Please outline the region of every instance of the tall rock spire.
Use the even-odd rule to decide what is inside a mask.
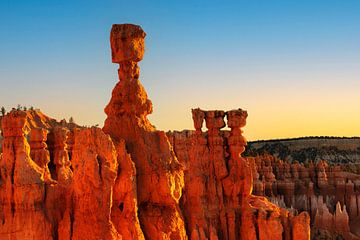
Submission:
[[[144,39],[146,35],[140,26],[129,24],[117,24],[112,27],[110,39],[112,52],[112,61],[120,65],[118,72],[119,80],[112,93],[112,97],[105,110],[107,116],[103,130],[111,136],[115,143],[125,140],[126,148],[135,164],[136,169],[137,197],[140,223],[146,239],[187,239],[182,215],[178,203],[181,196],[184,183],[182,166],[180,165],[164,132],[155,130],[147,118],[148,114],[152,113],[152,104],[139,80],[139,68],[137,63],[144,57]],[[171,223],[167,222],[171,218]]]
[[[112,27],[110,39],[112,54],[112,62],[119,64],[118,74],[120,80],[113,90],[112,93],[112,98],[104,110],[108,117],[107,122],[116,121],[121,117],[123,121],[127,119],[131,122],[137,122],[137,125],[148,131],[155,130],[146,117],[148,114],[152,113],[152,103],[148,98],[145,90],[139,80],[140,68],[139,70],[138,62],[142,60],[144,53],[144,39],[146,35],[140,26],[129,24],[116,24]]]

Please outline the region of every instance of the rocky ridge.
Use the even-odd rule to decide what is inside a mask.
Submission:
[[[265,154],[270,154],[282,159],[290,162],[297,161],[301,163],[315,162],[316,163],[323,160],[330,164],[360,164],[360,138],[356,137],[350,138],[342,137],[344,138],[336,137],[307,137],[303,138],[271,140],[257,141],[249,142],[244,156],[255,156]]]

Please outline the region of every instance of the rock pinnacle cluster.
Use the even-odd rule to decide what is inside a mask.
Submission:
[[[139,61],[143,60],[145,45],[145,33],[140,26],[129,24],[115,24],[112,28],[110,38],[113,63],[119,64],[118,74],[119,80],[112,92],[111,99],[105,109],[107,116],[103,129],[95,127],[87,128],[50,118],[36,110],[23,111],[15,109],[1,118],[2,152],[0,156],[0,239],[19,240],[170,240],[310,240],[310,215],[306,212],[296,213],[276,205],[263,196],[252,195],[254,181],[254,163],[241,156],[247,143],[242,130],[246,123],[247,112],[241,108],[227,111],[192,109],[195,131],[165,132],[156,129],[146,117],[154,110],[140,79]],[[222,130],[227,125],[230,130]],[[203,132],[204,122],[207,130]]]

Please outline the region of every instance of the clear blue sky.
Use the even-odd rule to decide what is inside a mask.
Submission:
[[[133,23],[141,25],[147,33],[145,58],[141,63],[141,80],[154,104],[154,112],[150,118],[158,129],[193,129],[190,108],[199,106],[205,109],[224,109],[243,108],[249,111],[248,123],[244,134],[250,139],[257,139],[314,135],[334,135],[347,136],[360,135],[360,4],[359,0],[235,1],[159,1],[41,0],[0,0],[0,104],[8,108],[19,104],[38,107],[47,114],[58,119],[73,117],[80,124],[103,124],[105,117],[103,109],[109,100],[111,91],[117,80],[117,66],[111,63],[109,43],[109,32],[113,23]]]

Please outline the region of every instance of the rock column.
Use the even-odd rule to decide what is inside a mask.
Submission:
[[[157,131],[147,118],[152,111],[152,104],[139,80],[139,71],[138,63],[144,56],[144,39],[146,35],[140,26],[129,24],[113,25],[110,38],[112,53],[112,61],[120,65],[118,72],[119,81],[113,90],[111,99],[105,110],[107,117],[103,129],[105,133],[109,134],[116,145],[125,140],[126,148],[135,164],[136,170],[137,200],[139,212],[140,223],[146,239],[186,239],[186,234],[182,214],[178,205],[184,183],[183,170],[176,157],[165,133],[161,131]],[[123,206],[125,212],[126,208],[134,206]],[[169,224],[168,219],[173,219]]]

